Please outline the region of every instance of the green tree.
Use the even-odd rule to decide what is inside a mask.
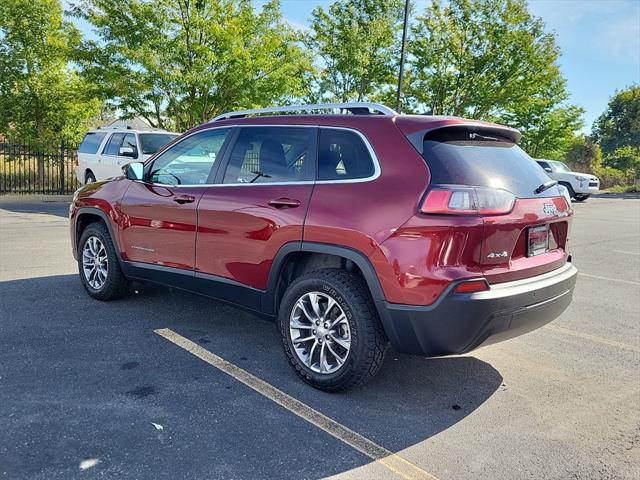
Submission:
[[[631,145],[625,145],[627,146],[619,147],[611,153],[605,157],[604,166],[611,167],[625,172],[632,171],[634,178],[640,178],[640,147],[636,147]]]
[[[88,127],[92,125],[99,113],[100,104],[89,85],[69,66],[70,52],[80,39],[79,33],[73,25],[63,20],[60,0],[3,0],[0,4],[0,133],[19,139],[43,141],[62,138],[77,141]]]
[[[560,54],[554,35],[546,32],[542,20],[529,13],[525,0],[450,0],[444,4],[437,0],[433,0],[414,24],[410,41],[410,69],[406,94],[412,98],[410,107],[416,110],[429,110],[434,114],[454,115],[505,122],[521,130],[524,134],[523,145],[534,156],[561,157],[581,125],[582,109],[567,104],[566,83],[556,62]]]
[[[154,126],[183,130],[208,120],[223,111],[264,106],[303,94],[304,77],[312,65],[300,45],[298,35],[282,18],[278,0],[271,0],[257,13],[250,0],[131,0],[123,3],[110,0],[86,0],[75,5],[74,14],[85,19],[95,27],[100,41],[86,41],[79,52],[79,60],[88,76],[98,85],[105,98],[126,117],[140,115]]]
[[[592,134],[595,140],[600,144],[602,149],[605,154],[610,154],[620,147],[629,146],[640,148],[640,86],[635,85],[618,92],[611,99],[605,112],[595,121]]]
[[[577,171],[594,173],[601,166],[602,154],[599,145],[592,141],[589,137],[583,136],[574,139],[565,157],[565,162]]]
[[[326,12],[321,6],[313,11],[310,23],[310,31],[307,36],[305,42],[318,61],[319,74],[314,80],[312,90],[313,100],[348,101],[378,100],[394,92],[399,57],[401,20],[403,13],[404,0],[348,0],[332,3]]]

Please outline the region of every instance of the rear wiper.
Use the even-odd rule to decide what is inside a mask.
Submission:
[[[550,180],[537,187],[534,191],[535,194],[539,194],[554,186],[558,184],[558,180]]]
[[[499,141],[499,139],[498,138],[482,135],[475,132],[473,132],[469,134],[470,139],[479,139],[491,141]]]

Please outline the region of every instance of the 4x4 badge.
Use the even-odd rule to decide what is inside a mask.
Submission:
[[[557,214],[557,209],[555,205],[553,204],[545,203],[543,206],[543,211],[544,213],[549,215],[553,215]]]

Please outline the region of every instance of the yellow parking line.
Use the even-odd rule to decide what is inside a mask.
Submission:
[[[596,336],[581,332],[576,331],[555,325],[548,324],[544,328],[552,330],[584,339],[600,343],[614,347],[628,350],[640,353],[640,348],[633,345],[628,344],[607,339],[602,337]]]
[[[169,329],[156,329],[154,332],[244,384],[303,419],[321,429],[357,450],[401,477],[408,480],[438,480],[436,477],[398,455],[390,451],[296,399],[239,367],[203,348],[199,345]]]
[[[638,282],[627,280],[607,277],[589,274],[588,274],[580,272],[579,273],[578,275],[596,279],[622,283],[640,286],[640,282]]]

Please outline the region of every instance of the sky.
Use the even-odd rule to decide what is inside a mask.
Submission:
[[[608,101],[615,91],[640,82],[640,0],[529,0],[530,11],[544,20],[548,31],[555,33],[562,53],[559,63],[567,82],[571,102],[586,109],[584,132],[589,132],[594,121],[606,108]],[[290,24],[298,28],[306,28],[311,12],[320,5],[326,9],[335,0],[280,0],[284,16]],[[423,11],[430,0],[412,0],[417,15]],[[91,36],[90,26],[79,23],[79,28]],[[267,0],[253,0],[258,7]]]

